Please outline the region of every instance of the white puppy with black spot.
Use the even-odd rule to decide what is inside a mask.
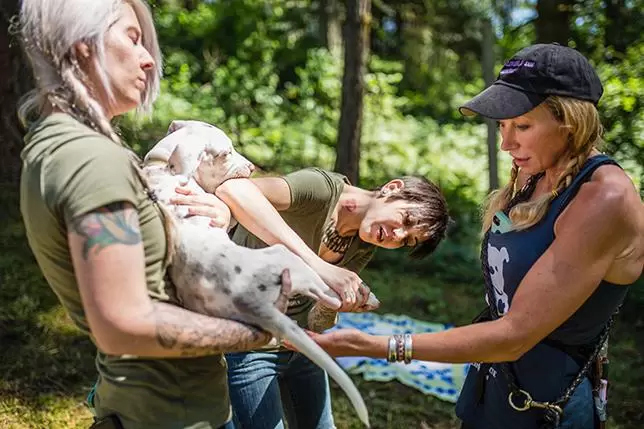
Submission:
[[[173,121],[166,136],[153,147],[144,158],[143,172],[155,196],[174,216],[174,254],[168,273],[176,288],[178,297],[185,308],[215,317],[231,319],[258,326],[277,337],[286,339],[331,376],[347,394],[362,421],[368,426],[368,413],[362,397],[349,377],[294,321],[279,311],[274,305],[280,294],[283,271],[288,270],[292,284],[290,296],[301,295],[322,301],[331,308],[339,308],[342,300],[303,260],[282,245],[276,245],[261,249],[250,249],[237,245],[230,240],[224,228],[210,227],[210,219],[200,216],[189,216],[185,207],[171,204],[177,186],[187,186],[194,191],[213,193],[220,184],[231,178],[249,177],[253,169],[250,162],[234,150],[232,143],[223,131],[207,123],[196,121]],[[376,308],[379,302],[372,293],[369,302]]]

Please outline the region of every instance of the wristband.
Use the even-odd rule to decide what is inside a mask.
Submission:
[[[396,361],[396,341],[394,337],[395,336],[390,336],[388,342],[388,347],[387,362],[392,363]]]
[[[412,342],[412,338],[411,334],[405,334],[404,337],[404,360],[405,364],[409,364],[412,360],[413,348]]]

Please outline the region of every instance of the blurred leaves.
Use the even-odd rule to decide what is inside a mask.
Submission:
[[[152,117],[142,121],[128,116],[119,124],[127,142],[142,153],[163,135],[172,119],[198,119],[217,125],[230,135],[239,150],[266,171],[280,173],[311,165],[331,169],[334,165],[341,89],[342,57],[330,53],[321,34],[324,27],[318,0],[240,0],[192,2],[188,9],[184,1],[158,1],[154,11],[165,60],[162,93]],[[361,159],[361,186],[373,187],[402,174],[423,174],[440,184],[449,201],[454,222],[449,237],[432,264],[440,264],[446,273],[460,262],[475,261],[478,238],[479,206],[487,189],[486,130],[479,120],[462,120],[456,108],[484,87],[480,64],[481,18],[492,19],[495,26],[497,70],[508,56],[534,40],[534,3],[515,0],[482,3],[469,0],[394,0],[373,5],[372,53],[365,81],[366,86]],[[600,107],[606,128],[606,151],[616,156],[638,185],[642,182],[644,114],[641,107],[644,45],[641,39],[641,22],[623,22],[626,34],[623,38],[609,37],[610,16],[633,12],[632,4],[615,0],[608,6],[596,0],[576,2],[572,44],[587,54],[597,67],[606,87]],[[509,168],[508,156],[500,155],[499,169],[503,182]],[[621,51],[613,45],[629,41],[629,48]]]
[[[639,168],[640,174],[640,188],[642,181],[642,167],[644,163],[644,60],[644,43],[639,43],[627,49],[622,56],[623,60],[618,62],[606,62],[599,65],[599,73],[604,83],[605,93],[600,105],[603,122],[606,128],[605,137],[606,143],[605,150],[615,156],[628,170],[635,171]]]

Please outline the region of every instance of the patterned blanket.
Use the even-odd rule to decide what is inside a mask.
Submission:
[[[448,364],[415,360],[407,366],[403,363],[389,363],[383,359],[376,359],[361,357],[341,357],[336,359],[342,368],[352,374],[361,374],[365,380],[376,381],[387,381],[396,380],[406,385],[417,389],[425,394],[433,395],[445,401],[456,402],[467,372],[468,364]],[[435,332],[450,329],[452,325],[422,322],[403,315],[380,315],[373,313],[340,313],[339,322],[332,330],[342,328],[354,328],[370,334],[381,335],[386,335],[410,333]]]

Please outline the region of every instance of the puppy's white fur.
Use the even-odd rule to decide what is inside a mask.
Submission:
[[[287,339],[304,354],[327,371],[345,391],[364,423],[368,425],[368,413],[362,397],[346,373],[291,319],[277,310],[274,304],[280,295],[282,272],[289,270],[292,283],[291,296],[300,295],[311,297],[335,308],[339,307],[341,300],[304,261],[281,244],[262,249],[249,249],[232,243],[224,229],[209,227],[210,219],[199,216],[188,216],[186,208],[169,204],[178,185],[188,186],[196,192],[214,192],[223,181],[234,178],[249,177],[253,168],[250,162],[234,150],[231,140],[217,127],[198,121],[173,121],[166,136],[145,155],[143,171],[159,202],[165,205],[175,217],[175,230],[174,256],[169,272],[183,306],[191,310],[212,316],[236,320],[258,326],[270,332],[275,336]],[[378,307],[378,300],[371,294],[369,304]]]
[[[227,179],[249,177],[255,167],[248,160],[234,150],[232,142],[222,130],[209,124],[198,121],[173,121],[170,126],[167,135],[154,146],[144,157],[144,171],[152,189],[160,200],[167,204],[174,195],[177,186],[185,186],[197,193],[208,192],[214,194],[215,189]],[[179,218],[187,218],[187,207],[173,205],[172,209]],[[191,221],[204,223],[210,220],[195,216]]]

